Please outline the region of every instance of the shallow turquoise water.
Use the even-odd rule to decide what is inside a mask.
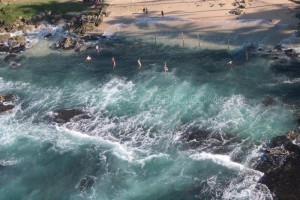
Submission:
[[[99,54],[92,50],[79,53],[60,52],[48,50],[48,41],[42,41],[21,55],[23,66],[14,70],[1,61],[0,76],[0,93],[16,93],[20,98],[14,110],[0,115],[0,199],[173,199],[271,199],[268,189],[256,182],[262,174],[251,169],[253,158],[258,157],[258,147],[273,136],[283,134],[297,126],[291,107],[284,104],[288,92],[298,85],[297,79],[292,79],[273,73],[270,67],[272,62],[266,59],[251,55],[247,62],[243,51],[230,52],[213,50],[198,50],[144,43],[140,41],[127,41],[123,39],[101,40],[101,50]],[[227,134],[236,139],[232,144],[222,143],[226,148],[217,152],[214,138],[191,148],[181,137],[191,129],[206,130],[225,138]],[[59,125],[46,122],[46,118],[53,111],[62,108],[79,108],[92,113],[93,119]],[[272,106],[264,107],[262,101],[269,96],[276,100]],[[116,57],[117,65],[116,69],[111,69],[111,56]],[[171,72],[165,74],[162,67],[166,61]],[[91,181],[86,188],[80,186],[86,177]],[[137,58],[142,60],[143,67],[141,71],[137,69]],[[89,63],[85,62],[86,55],[92,55],[93,61]],[[225,64],[232,59],[235,67],[230,68]]]

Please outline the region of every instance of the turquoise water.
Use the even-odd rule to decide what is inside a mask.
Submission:
[[[91,49],[80,53],[70,52],[61,52],[49,50],[49,41],[42,40],[32,48],[20,55],[23,59],[21,68],[13,69],[1,61],[0,76],[0,92],[17,94],[19,98],[15,109],[0,116],[0,199],[150,199],[272,199],[267,187],[256,183],[263,174],[252,169],[253,159],[259,156],[258,149],[262,144],[273,136],[283,134],[297,126],[292,108],[284,103],[289,98],[296,98],[288,95],[299,84],[297,78],[291,78],[272,72],[272,61],[251,54],[247,62],[243,50],[230,52],[215,50],[202,50],[182,48],[178,46],[155,45],[138,41],[127,41],[121,38],[99,40],[101,49],[99,55]],[[46,120],[55,110],[63,108],[77,108],[87,111],[92,115],[92,119],[68,123],[63,125],[50,123]],[[193,130],[200,134],[205,130],[215,137],[204,138],[205,141],[192,145],[183,138]],[[264,106],[263,101],[268,97],[274,98],[274,105]],[[162,67],[166,61],[171,72],[165,74]],[[137,58],[142,60],[143,69],[137,70]],[[113,70],[111,65],[111,57],[115,57],[117,65]],[[90,63],[85,62],[86,55],[91,55],[93,59]],[[225,65],[230,59],[235,65],[231,68]]]

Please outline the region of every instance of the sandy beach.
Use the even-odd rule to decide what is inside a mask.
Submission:
[[[148,0],[144,1],[134,0],[111,0],[108,9],[109,17],[105,18],[101,28],[107,32],[122,33],[129,37],[137,38],[141,38],[158,42],[166,42],[172,44],[179,44],[189,46],[201,46],[205,48],[230,48],[251,43],[255,43],[268,46],[273,46],[279,43],[298,43],[298,39],[293,36],[295,32],[298,20],[295,16],[299,8],[299,4],[288,0],[250,0],[246,0],[243,4],[246,8],[240,8],[241,12],[240,16],[228,13],[239,6],[232,0],[218,0],[206,1],[184,0],[168,0],[156,1]],[[142,11],[147,7],[148,13]],[[164,14],[162,17],[162,10]]]

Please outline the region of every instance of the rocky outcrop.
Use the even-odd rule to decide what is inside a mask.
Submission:
[[[78,109],[62,109],[54,111],[54,119],[53,117],[54,122],[61,123],[66,123],[71,121],[71,120],[75,121],[85,119],[90,119],[91,117],[88,113]]]
[[[299,199],[300,193],[300,146],[297,145],[300,137],[300,131],[290,131],[287,135],[274,137],[274,138],[270,140],[262,150],[262,155],[259,161],[255,164],[255,169],[260,171],[264,173],[264,175],[259,182],[265,184],[270,190],[276,198],[281,199],[285,199],[294,200]]]
[[[0,35],[0,53],[20,53],[20,52],[25,50],[26,38],[25,36],[18,36],[10,37],[10,34],[3,34],[5,35]]]
[[[83,42],[79,39],[74,37],[68,36],[64,38],[56,43],[53,48],[59,50],[71,50],[83,45]]]
[[[15,107],[15,102],[17,101],[18,97],[17,95],[11,94],[0,94],[0,113],[1,113],[11,110]]]
[[[209,151],[213,153],[227,153],[231,151],[235,148],[235,144],[236,144],[242,141],[240,141],[232,135],[227,133],[215,132],[205,129],[201,129],[193,127],[194,128],[189,128],[185,130],[184,131],[181,135],[180,139],[183,148],[194,149],[200,148],[202,150]]]

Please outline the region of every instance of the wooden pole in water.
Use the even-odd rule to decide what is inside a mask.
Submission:
[[[229,47],[229,37],[228,40],[228,46],[227,50],[229,51],[230,50]]]
[[[155,44],[157,44],[157,38],[156,40],[157,34],[155,31]]]
[[[182,31],[182,45],[184,48],[184,35]]]
[[[197,34],[198,42],[198,46],[201,47],[200,38],[199,39],[199,34]]]

